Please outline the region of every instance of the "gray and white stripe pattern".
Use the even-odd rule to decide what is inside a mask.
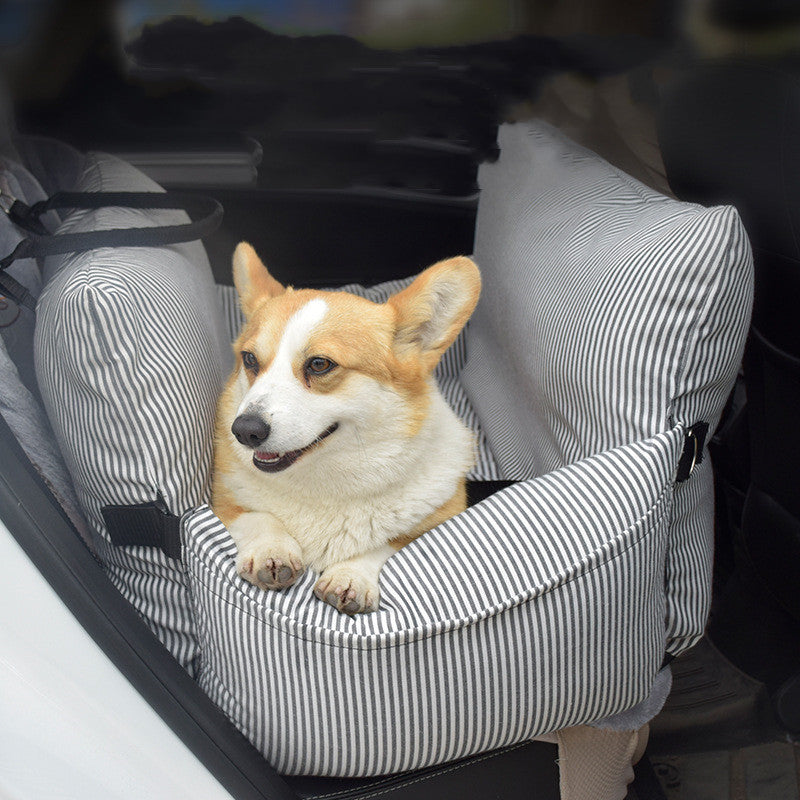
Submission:
[[[504,478],[524,480],[609,448],[646,438],[679,422],[687,427],[702,420],[715,429],[740,363],[752,304],[752,256],[740,219],[732,207],[703,208],[659,195],[541,123],[501,126],[499,161],[481,166],[475,255],[484,279],[484,290],[467,333],[468,360],[461,379]],[[669,547],[668,650],[677,654],[701,636],[708,611],[713,530],[710,468],[707,462],[677,491],[675,516]]]
[[[208,500],[214,414],[218,395],[231,358],[210,270],[202,245],[192,243],[161,248],[110,248],[48,259],[45,268],[47,283],[38,305],[35,344],[37,376],[47,411],[93,534],[94,548],[119,590],[139,611],[172,654],[190,671],[197,655],[194,628],[181,566],[152,547],[112,547],[100,510],[106,505],[130,505],[153,502],[160,493],[170,510],[178,515]],[[156,191],[159,187],[125,163],[103,154],[90,154],[76,191],[98,191],[120,189]],[[143,212],[115,207],[89,212],[76,212],[66,217],[58,233],[186,221],[183,212]]]
[[[538,734],[597,719],[631,707],[648,695],[664,653],[664,563],[672,501],[672,482],[684,435],[682,428],[590,458],[542,477],[510,487],[416,540],[387,562],[381,576],[381,609],[350,619],[314,597],[311,572],[285,592],[263,592],[240,578],[234,569],[235,545],[209,509],[200,509],[184,521],[184,559],[192,591],[202,652],[201,685],[280,771],[289,774],[368,775],[418,768],[521,741]]]

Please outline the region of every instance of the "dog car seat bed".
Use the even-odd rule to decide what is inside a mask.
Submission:
[[[521,481],[428,533],[391,558],[383,570],[381,610],[350,619],[312,596],[310,573],[283,593],[262,592],[235,575],[231,537],[204,503],[211,402],[221,376],[209,368],[219,337],[213,320],[231,319],[208,289],[204,264],[198,290],[179,268],[165,293],[156,280],[122,282],[96,258],[80,275],[93,302],[79,308],[66,288],[44,290],[37,327],[37,374],[88,518],[104,544],[114,539],[101,512],[107,504],[152,502],[161,496],[182,520],[182,561],[152,548],[129,544],[104,551],[128,597],[144,591],[147,601],[133,600],[168,646],[196,670],[198,681],[244,733],[285,773],[367,775],[423,767],[579,723],[614,724],[607,719],[647,698],[665,657],[689,647],[703,632],[710,589],[712,495],[701,431],[715,428],[741,358],[752,299],[751,253],[735,210],[724,207],[707,209],[658,195],[541,123],[502,126],[499,161],[483,166],[475,252],[485,285],[476,315],[438,375],[456,404],[484,433],[476,477],[503,477]],[[109,435],[97,446],[96,407],[104,409],[103,424],[125,427],[133,414],[142,436],[108,448]],[[124,476],[140,491],[129,499],[80,473],[84,459],[109,472],[112,487]],[[692,475],[676,486],[676,472],[690,427],[698,445]],[[188,470],[197,490],[180,495],[154,462]],[[188,304],[187,335],[147,337],[154,319],[182,322]],[[151,414],[163,408],[189,416],[149,430]],[[85,370],[101,375],[72,401],[70,382],[86,382]],[[191,428],[199,451],[187,462],[182,426]],[[175,362],[191,364],[191,373],[176,383],[171,376]],[[52,282],[85,255],[52,267]],[[114,313],[99,312],[104,294],[114,294]],[[116,468],[121,457],[141,462],[137,470]],[[103,340],[82,356],[88,334]],[[51,343],[58,324],[59,348]]]

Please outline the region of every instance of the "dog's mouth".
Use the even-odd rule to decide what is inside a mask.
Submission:
[[[253,463],[255,467],[264,472],[278,472],[286,469],[293,464],[302,456],[319,445],[327,437],[337,430],[339,423],[333,423],[308,445],[300,449],[283,453],[255,450],[253,457]]]

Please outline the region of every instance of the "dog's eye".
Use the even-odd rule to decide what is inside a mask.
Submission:
[[[311,357],[306,363],[305,367],[308,374],[319,376],[329,372],[337,365],[331,360],[324,357],[317,356],[315,357]]]
[[[254,372],[258,372],[259,367],[259,363],[257,357],[251,352],[247,351],[243,351],[241,354],[243,364],[246,369]]]

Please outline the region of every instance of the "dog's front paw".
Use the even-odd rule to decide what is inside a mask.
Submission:
[[[266,590],[283,589],[293,584],[305,570],[302,550],[299,543],[287,532],[282,522],[268,512],[245,512],[236,517],[229,526],[229,531],[237,546],[236,569],[240,576],[259,587]]]
[[[377,610],[380,597],[377,579],[360,574],[358,570],[351,565],[342,563],[333,565],[325,570],[315,585],[314,592],[317,597],[331,605],[341,612],[351,615],[370,612]]]
[[[296,552],[291,548],[259,548],[255,546],[251,546],[239,550],[236,567],[239,575],[259,587],[266,590],[277,590],[285,588],[295,583],[305,570],[300,551]]]

